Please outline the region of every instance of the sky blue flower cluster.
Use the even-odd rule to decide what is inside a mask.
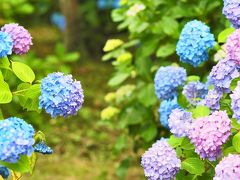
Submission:
[[[41,87],[41,94],[39,98],[40,99],[39,106],[41,109],[45,109],[47,113],[49,113],[53,119],[58,116],[60,116],[67,117],[71,115],[75,115],[80,108],[81,108],[84,101],[83,88],[82,90],[81,83],[78,81],[73,80],[71,75],[64,75],[63,73],[57,72],[58,73],[53,73],[48,75],[47,77],[42,80]]]
[[[235,28],[239,28],[240,26],[240,12],[239,14],[240,5],[239,0],[224,0],[223,14],[225,15],[228,20],[229,18],[229,20]]]
[[[1,165],[0,166],[0,176],[2,176],[2,178],[7,179],[10,175],[10,173],[9,169]]]
[[[158,111],[159,111],[160,115],[160,121],[162,125],[166,128],[169,128],[169,121],[168,123],[169,116],[174,109],[179,108],[179,106],[177,102],[177,98],[176,97],[172,100],[166,100],[162,101],[160,107]]]
[[[51,20],[52,24],[56,25],[61,31],[65,31],[66,27],[66,21],[65,16],[60,13],[56,12],[51,15]]]
[[[33,151],[34,137],[35,132],[33,128],[30,124],[27,124],[24,120],[14,117],[12,117],[7,119],[0,121],[0,160],[3,161],[11,163],[16,163],[22,154],[23,155],[31,155]]]
[[[176,152],[175,151],[168,143],[166,139],[163,139],[159,140],[148,149],[143,155],[141,160],[141,164],[144,169],[145,176],[150,180],[167,180],[174,179],[181,166],[181,161],[177,156]]]
[[[208,87],[204,84],[198,81],[192,81],[194,82],[189,82],[188,84],[184,86],[183,90],[182,94],[183,93],[189,102],[193,105],[197,105],[201,100],[205,98],[205,97],[208,92]]]
[[[7,55],[11,55],[12,53],[13,44],[13,40],[11,38],[9,34],[8,36],[8,34],[4,32],[0,32],[0,58],[6,57]]]
[[[183,85],[185,82],[187,74],[185,69],[181,67],[169,66],[165,67],[160,67],[155,76],[154,82],[155,84],[155,92],[158,98],[161,99],[165,100],[172,99],[173,97],[177,95],[177,89],[178,87]]]
[[[47,146],[45,142],[40,142],[34,146],[34,151],[42,154],[52,154],[53,152],[54,151],[50,148],[52,147]]]
[[[195,20],[188,22],[184,27],[181,33],[176,49],[177,53],[180,57],[180,59],[182,62],[190,64],[195,67],[199,66],[201,63],[208,60],[208,50],[213,48],[216,42],[215,43],[214,35],[210,33],[210,28],[206,25],[200,21],[196,20]]]

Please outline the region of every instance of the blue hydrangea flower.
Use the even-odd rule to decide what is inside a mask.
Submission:
[[[184,86],[183,90],[182,94],[183,93],[189,102],[193,105],[197,105],[201,100],[205,98],[205,97],[208,92],[208,87],[204,84],[198,81],[192,81],[194,82],[189,82],[188,84]]]
[[[10,35],[4,32],[1,32],[0,30],[0,58],[6,57],[7,55],[11,55],[12,53],[13,44],[13,40],[11,39]]]
[[[52,24],[56,25],[61,31],[65,31],[66,27],[66,23],[65,16],[60,13],[56,12],[51,15],[51,20]]]
[[[141,159],[141,165],[144,169],[144,173],[148,180],[166,180],[175,179],[176,174],[177,174],[180,169],[181,165],[181,161],[177,156],[176,152],[175,151],[168,143],[166,139],[160,139],[162,140],[158,140],[155,144],[144,153]]]
[[[34,151],[39,153],[46,154],[52,154],[53,153],[53,149],[52,151],[51,147],[47,146],[45,142],[41,142],[37,144],[34,146]]]
[[[224,0],[224,6],[222,11],[223,13],[226,17],[232,24],[235,28],[239,28],[240,26],[240,12],[239,14],[240,5],[239,0]]]
[[[177,102],[177,98],[176,97],[172,100],[166,100],[162,101],[160,107],[158,111],[159,111],[160,115],[160,121],[162,125],[166,128],[169,128],[169,121],[168,123],[169,116],[174,109],[179,108],[179,106]]]
[[[187,74],[185,69],[181,67],[169,66],[165,67],[160,67],[155,76],[154,82],[155,84],[155,92],[158,98],[161,99],[165,100],[173,98],[177,93],[177,89],[178,87],[183,85],[186,79]]]
[[[191,113],[181,109],[177,108],[178,109],[174,109],[171,113],[168,120],[169,122],[169,126],[171,133],[172,133],[177,137],[184,137],[188,136],[190,129],[192,121],[192,115]]]
[[[208,107],[212,110],[219,110],[220,108],[220,99],[222,98],[223,94],[223,92],[215,89],[210,89],[212,90],[209,90],[204,100],[202,100],[200,104],[203,105],[207,106]]]
[[[210,83],[214,85],[215,89],[219,90],[220,91],[225,91],[225,92],[229,91],[229,88],[232,80],[240,76],[239,75],[239,74],[235,61],[231,60],[226,58],[218,62],[216,66],[213,67],[209,75],[208,79]]]
[[[45,78],[42,80],[41,87],[41,92],[39,105],[41,109],[45,109],[47,113],[48,113],[54,118],[58,116],[60,116],[67,117],[71,115],[75,115],[77,112],[82,106],[84,99],[83,90],[79,81],[76,81],[72,79],[72,75],[65,75],[62,73],[57,72],[59,73],[54,73],[50,74]]]
[[[208,60],[208,50],[213,48],[215,44],[215,42],[214,35],[210,33],[210,28],[206,25],[200,21],[194,20],[189,22],[184,26],[184,27],[181,33],[176,49],[177,53],[180,57],[180,60],[185,63],[187,63],[195,67],[199,66],[201,63]]]
[[[7,179],[10,175],[10,173],[9,169],[1,165],[0,166],[0,176],[2,176],[2,178]]]
[[[30,156],[31,155],[33,151],[34,137],[35,132],[33,128],[30,124],[27,124],[24,120],[14,117],[12,117],[7,119],[0,121],[0,160],[3,161],[11,163],[16,163],[20,157],[22,155],[26,155]]]

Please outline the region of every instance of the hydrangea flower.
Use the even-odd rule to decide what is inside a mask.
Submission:
[[[232,24],[235,28],[239,28],[240,26],[240,12],[239,14],[240,5],[239,0],[224,0],[224,2],[223,13],[226,17]]]
[[[170,115],[168,120],[169,124],[170,131],[177,137],[184,137],[188,136],[190,127],[192,122],[192,115],[191,113],[184,110],[178,109],[174,109]]]
[[[7,57],[5,56],[10,55],[12,54],[13,42],[11,38],[8,34],[4,32],[0,32],[0,58]]]
[[[189,137],[191,141],[195,146],[195,152],[199,154],[201,158],[205,159],[209,159],[210,161],[214,161],[221,153],[221,147],[227,140],[231,134],[231,121],[228,117],[225,111],[214,111],[211,116],[203,117],[199,118],[193,121],[189,134]]]
[[[234,93],[230,95],[231,99],[232,100],[231,105],[233,112],[233,118],[236,118],[240,124],[240,83],[239,81],[236,87],[233,92]]]
[[[222,91],[228,91],[232,80],[240,76],[235,62],[227,58],[220,61],[219,61],[217,65],[213,67],[208,78],[210,83],[213,84],[216,89]]]
[[[220,108],[220,99],[221,99],[223,94],[222,92],[215,89],[212,89],[208,91],[208,93],[203,101],[202,105],[204,105],[208,107],[212,110],[219,110]]]
[[[5,32],[9,34],[13,41],[13,49],[12,49],[14,53],[21,55],[21,54],[25,54],[29,51],[30,47],[33,43],[32,42],[32,38],[29,32],[23,27],[18,25],[19,24],[12,23],[11,24],[7,24],[2,27],[1,30],[1,31]]]
[[[191,82],[190,82],[186,85],[184,86],[183,90],[182,94],[183,93],[189,102],[193,105],[197,105],[201,100],[202,99],[204,99],[208,91],[208,87],[204,84],[198,81],[193,81]]]
[[[47,113],[48,113],[54,118],[58,116],[60,116],[67,117],[71,115],[75,115],[80,108],[81,108],[84,101],[84,99],[83,90],[80,82],[72,79],[72,75],[64,75],[63,73],[57,72],[59,73],[54,73],[50,74],[42,80],[41,87],[41,94],[39,98],[40,100],[39,105],[41,109],[45,109]]]
[[[177,53],[180,57],[180,59],[182,62],[190,64],[195,67],[199,66],[201,63],[208,60],[208,50],[213,48],[215,44],[215,42],[214,35],[210,33],[210,28],[206,25],[200,21],[196,20],[195,20],[188,22],[184,27],[180,35],[179,41],[178,41],[176,49]]]
[[[61,31],[65,31],[66,27],[66,21],[65,16],[60,13],[56,12],[51,15],[51,20],[52,24],[56,25]]]
[[[240,65],[240,29],[235,30],[230,36],[229,34],[226,44],[226,51],[229,59],[231,59],[235,61],[237,65]]]
[[[0,166],[0,176],[2,176],[2,178],[7,179],[10,175],[10,173],[9,169],[1,165]]]
[[[7,119],[0,121],[0,160],[3,161],[11,163],[16,163],[20,157],[22,155],[26,155],[30,156],[31,155],[33,151],[34,137],[35,132],[32,126],[21,119],[14,117],[12,117]]]
[[[141,164],[144,169],[145,176],[150,180],[169,180],[174,178],[179,170],[181,166],[181,162],[177,155],[175,151],[168,143],[166,139],[163,139],[159,140],[148,149],[143,155],[141,160]]]
[[[160,67],[155,76],[154,82],[155,84],[155,90],[156,94],[159,99],[163,99],[165,100],[173,98],[177,93],[177,89],[178,87],[183,85],[186,79],[187,73],[186,75],[186,71],[184,68],[172,66],[168,66],[166,67]]]
[[[226,157],[224,157],[216,167],[215,170],[215,175],[213,179],[214,180],[236,180],[240,179],[240,155],[236,155],[230,154]]]
[[[177,98],[176,97],[172,100],[166,100],[162,101],[160,107],[158,111],[159,111],[160,115],[160,121],[162,125],[166,128],[169,128],[168,121],[169,116],[174,109],[179,108],[179,106],[177,102]]]
[[[53,149],[52,151],[51,147],[47,146],[45,142],[41,142],[37,144],[34,146],[34,151],[39,153],[46,154],[52,154],[53,153]]]

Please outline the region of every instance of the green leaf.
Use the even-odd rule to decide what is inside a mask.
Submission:
[[[0,111],[0,120],[4,120],[4,118],[1,108]]]
[[[117,74],[110,79],[108,83],[109,86],[116,86],[120,84],[127,79],[130,75],[129,73],[119,73]]]
[[[240,77],[233,79],[230,85],[230,90],[233,91],[235,90],[233,89],[235,89],[237,85],[240,80]]]
[[[127,159],[123,160],[117,168],[116,173],[118,177],[123,178],[127,175],[128,168],[130,167],[130,160],[128,157]]]
[[[7,57],[3,57],[5,58],[0,59],[0,68],[11,70],[10,67],[10,63]]]
[[[228,28],[226,29],[219,34],[218,37],[218,42],[221,43],[225,43],[229,35],[235,31],[235,28]]]
[[[188,138],[184,138],[181,144],[181,148],[185,150],[193,150],[194,149],[194,145],[192,144]]]
[[[166,57],[174,53],[176,48],[176,45],[171,43],[167,43],[169,44],[166,44],[160,47],[159,48],[157,51],[157,52],[156,56],[159,57]]]
[[[178,103],[181,107],[186,108],[188,107],[189,103],[184,95],[181,93],[180,95],[179,93],[178,99]]]
[[[111,39],[107,40],[107,41],[103,49],[105,52],[108,52],[113,50],[117,48],[123,44],[124,42],[122,40],[118,39]]]
[[[227,156],[229,154],[237,154],[236,150],[235,150],[234,146],[229,146],[231,147],[228,147],[225,149],[223,151],[224,156]]]
[[[178,22],[174,19],[170,17],[164,16],[161,21],[163,30],[165,34],[170,35],[168,36],[178,37],[179,32],[178,30],[179,26]]]
[[[175,148],[181,145],[183,140],[183,138],[178,138],[173,135],[171,135],[168,141],[169,145],[173,148]]]
[[[238,133],[233,137],[232,142],[232,143],[235,149],[239,154],[240,152],[240,133]]]
[[[156,98],[154,89],[154,85],[151,83],[152,84],[148,84],[148,85],[143,87],[142,89],[141,87],[141,90],[138,96],[138,100],[145,106],[148,107],[153,105],[157,102],[157,98]]]
[[[77,61],[80,57],[80,54],[78,52],[75,52],[67,54],[63,57],[63,61],[66,62],[73,62]]]
[[[204,163],[198,158],[189,158],[185,160],[181,163],[181,168],[187,171],[192,174],[201,175],[205,172]]]
[[[211,111],[208,107],[204,106],[197,106],[196,108],[191,110],[193,118],[198,118],[208,116],[211,112]]]
[[[0,104],[4,104],[9,103],[12,101],[12,94],[10,90],[9,86],[5,81],[1,81],[0,79]]]
[[[17,163],[9,163],[1,161],[0,160],[0,164],[6,167],[7,167],[12,170],[18,172],[22,173],[31,172],[31,170],[30,161],[28,156],[21,156]]]
[[[187,78],[187,82],[198,81],[200,81],[200,77],[199,76],[191,75],[193,76],[188,76]]]
[[[37,158],[37,157],[36,153],[32,153],[31,157],[29,157],[30,169],[30,174],[32,174],[34,170],[36,164]]]
[[[158,132],[157,129],[156,124],[152,123],[147,126],[146,127],[142,132],[141,130],[141,137],[146,141],[144,142],[149,142],[153,140],[156,136]]]
[[[35,75],[33,71],[28,65],[18,62],[12,62],[12,69],[15,74],[21,81],[26,82],[32,83],[34,81],[35,77]]]

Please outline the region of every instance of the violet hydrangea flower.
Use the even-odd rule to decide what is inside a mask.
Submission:
[[[177,108],[178,109],[174,109],[171,113],[168,120],[169,124],[170,131],[177,137],[184,137],[188,136],[190,128],[192,121],[192,115],[191,113],[181,109]]]
[[[236,87],[233,92],[234,93],[230,95],[231,99],[232,100],[231,105],[233,112],[233,118],[236,118],[240,124],[240,83],[239,81]]]
[[[168,122],[169,116],[174,109],[179,108],[178,101],[177,103],[177,98],[175,97],[174,99],[170,100],[165,100],[161,102],[159,110],[158,110],[160,114],[160,120],[161,126],[162,124],[165,128],[169,128]]]
[[[169,66],[165,67],[160,67],[155,76],[154,82],[155,86],[155,92],[157,96],[159,99],[163,99],[165,100],[173,98],[177,93],[177,89],[178,87],[183,85],[186,79],[187,74],[185,69],[181,67]]]
[[[204,105],[208,107],[212,110],[219,110],[220,108],[220,99],[221,99],[223,94],[222,91],[219,91],[215,89],[210,89],[212,90],[209,90],[204,100],[202,101],[202,105]]]
[[[196,20],[195,20],[188,22],[184,27],[181,33],[176,49],[177,53],[180,57],[180,59],[182,62],[190,64],[195,67],[199,66],[201,63],[208,60],[208,50],[213,48],[216,42],[215,43],[214,35],[210,33],[210,28],[206,25],[200,21]]]
[[[0,31],[0,58],[7,57],[5,56],[10,55],[12,54],[13,42],[11,38],[7,33],[3,32]]]
[[[84,101],[84,99],[83,90],[80,82],[72,79],[72,75],[64,75],[63,73],[57,72],[59,73],[54,73],[50,74],[42,80],[41,87],[41,94],[39,98],[40,100],[39,105],[41,109],[45,109],[47,113],[48,113],[54,118],[58,116],[60,116],[67,117],[71,115],[75,115],[80,108],[81,108]]]
[[[203,99],[204,99],[208,91],[208,87],[204,84],[198,81],[192,81],[194,82],[189,82],[188,84],[183,87],[183,92],[182,92],[183,94],[192,105],[196,105]]]
[[[14,53],[21,55],[21,54],[25,54],[29,51],[30,47],[33,43],[32,42],[32,38],[29,32],[23,27],[18,25],[19,24],[12,23],[11,24],[7,24],[2,27],[1,30],[3,32],[5,32],[9,34],[13,41],[13,49],[12,49]]]
[[[20,157],[22,155],[26,155],[30,156],[31,155],[33,151],[34,137],[35,132],[32,126],[21,119],[14,117],[12,117],[7,119],[0,121],[0,160],[6,162],[12,163],[16,163]]]
[[[236,155],[230,154],[228,156],[223,158],[216,167],[215,170],[215,175],[213,179],[214,180],[239,180],[240,178],[240,155]]]
[[[228,58],[234,61],[238,65],[240,65],[240,29],[235,30],[230,36],[229,34],[226,44],[226,50]]]
[[[212,68],[212,69],[209,76],[209,82],[214,85],[214,87],[218,90],[224,91],[228,91],[232,80],[240,76],[235,62],[227,58],[218,62],[218,64]]]
[[[227,115],[225,111],[214,111],[210,116],[204,117],[199,118],[193,121],[189,134],[189,137],[191,141],[195,146],[195,152],[200,155],[201,158],[205,159],[209,159],[210,161],[214,161],[221,153],[221,147],[227,140],[231,134],[231,121]]]
[[[223,13],[226,17],[232,24],[235,28],[239,28],[240,26],[240,12],[239,14],[240,5],[239,0],[224,0],[224,2]]]
[[[166,139],[162,139],[160,140],[159,140],[148,149],[143,155],[141,160],[141,164],[144,169],[145,176],[150,180],[169,180],[175,177],[181,166],[181,162],[177,155],[175,151],[168,143]]]

